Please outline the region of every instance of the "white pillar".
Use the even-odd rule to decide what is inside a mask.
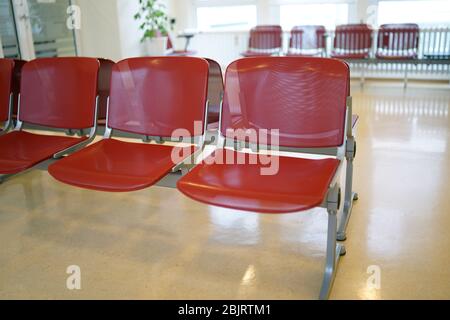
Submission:
[[[0,38],[0,58],[4,58],[3,45],[2,47],[1,36]]]
[[[32,60],[35,58],[35,54],[31,27],[27,0],[14,0],[12,2],[15,14],[15,20],[17,29],[17,33],[21,55],[22,59],[28,60]]]

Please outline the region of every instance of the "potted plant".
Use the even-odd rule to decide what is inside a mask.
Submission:
[[[144,32],[141,41],[146,44],[147,52],[150,56],[160,56],[165,55],[167,48],[168,36],[168,32],[167,28],[169,19],[165,11],[165,6],[157,0],[139,0],[139,11],[135,14],[134,19],[142,22],[139,28]]]

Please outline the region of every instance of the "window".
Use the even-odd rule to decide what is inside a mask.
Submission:
[[[249,29],[257,24],[257,10],[255,5],[242,5],[238,6],[223,6],[201,7],[197,8],[197,28],[201,31],[222,31],[245,30]]]
[[[2,46],[3,55],[7,58],[20,58],[20,51],[17,37],[17,33],[15,24],[14,17],[10,1],[0,1],[0,42]],[[1,51],[0,56],[1,58]]]
[[[333,29],[336,25],[348,23],[349,11],[349,5],[345,3],[324,3],[320,4],[296,4],[280,5],[280,21],[283,29],[288,30],[297,25],[322,25],[329,29]]]
[[[418,1],[379,1],[378,20],[379,25],[389,23],[417,23],[422,26],[437,25],[450,25],[450,1],[446,0],[422,0]]]

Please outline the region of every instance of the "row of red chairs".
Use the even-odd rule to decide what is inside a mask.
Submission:
[[[329,213],[327,240],[326,269],[319,298],[325,299],[329,295],[335,275],[339,256],[345,254],[345,247],[336,240],[344,234],[354,196],[351,186],[351,166],[355,152],[355,143],[352,132],[352,115],[350,92],[350,70],[345,62],[333,59],[297,57],[260,57],[235,61],[227,69],[218,127],[220,141],[215,152],[204,161],[197,164],[177,182],[177,188],[191,198],[210,205],[261,213],[290,213],[303,211],[315,207],[325,207]],[[0,175],[6,176],[20,173],[50,158],[57,160],[48,167],[49,173],[58,181],[78,187],[100,191],[121,192],[133,191],[152,186],[165,176],[181,168],[187,158],[203,150],[204,144],[175,145],[126,142],[112,138],[115,131],[124,132],[141,137],[145,142],[150,137],[172,137],[175,130],[184,142],[206,134],[208,118],[208,86],[211,67],[207,60],[193,57],[152,57],[127,59],[112,65],[104,137],[101,141],[91,144],[96,133],[100,92],[99,85],[101,61],[93,58],[47,58],[34,60],[23,64],[15,130],[0,135]],[[230,148],[228,142],[247,145],[262,143],[273,147],[275,137],[277,148],[289,150],[290,156],[272,155],[272,161],[279,164],[276,173],[269,175],[260,174],[268,164],[260,158],[250,160],[251,154],[238,148]],[[14,61],[2,59],[0,63],[0,106],[12,105]],[[73,137],[33,133],[25,130],[26,124],[73,130],[90,129],[89,136]],[[342,219],[338,227],[337,215],[341,207],[340,175],[346,159],[350,186],[346,185]],[[330,156],[319,160],[297,156],[305,153],[315,153]],[[267,130],[279,130],[264,141],[257,140]],[[223,159],[245,158],[245,162],[220,164]],[[256,135],[241,137],[234,134],[238,129],[242,132],[255,131]],[[173,153],[183,155],[174,162]],[[195,123],[201,123],[199,132]]]
[[[378,42],[376,52],[376,59],[389,59],[393,60],[404,59],[417,59],[419,40],[419,26],[416,24],[386,24],[379,27]],[[370,54],[372,50],[374,31],[368,24],[350,24],[346,25],[337,26],[335,31],[334,46],[330,57],[345,59],[365,59],[370,58]],[[326,31],[324,26],[297,26],[292,29],[287,55],[292,56],[324,56],[326,53]],[[274,26],[258,26],[251,30],[248,50],[241,55],[248,57],[253,56],[282,55],[282,30],[281,26]]]

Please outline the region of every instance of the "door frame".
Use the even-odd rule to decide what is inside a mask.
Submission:
[[[35,53],[31,26],[30,19],[29,10],[27,0],[11,0],[14,16],[15,22],[18,41],[21,54],[21,59],[26,60],[31,60],[35,59]]]
[[[13,12],[13,17],[14,19],[21,59],[26,60],[32,60],[36,58],[31,24],[30,17],[29,9],[27,0],[9,0],[11,4]],[[81,44],[79,30],[73,30],[76,54],[78,55],[81,51],[80,42]],[[0,58],[4,57],[4,54],[0,37]],[[77,5],[76,1],[69,0],[69,5]]]
[[[0,38],[0,58],[4,58],[3,46],[2,45],[1,36]]]

